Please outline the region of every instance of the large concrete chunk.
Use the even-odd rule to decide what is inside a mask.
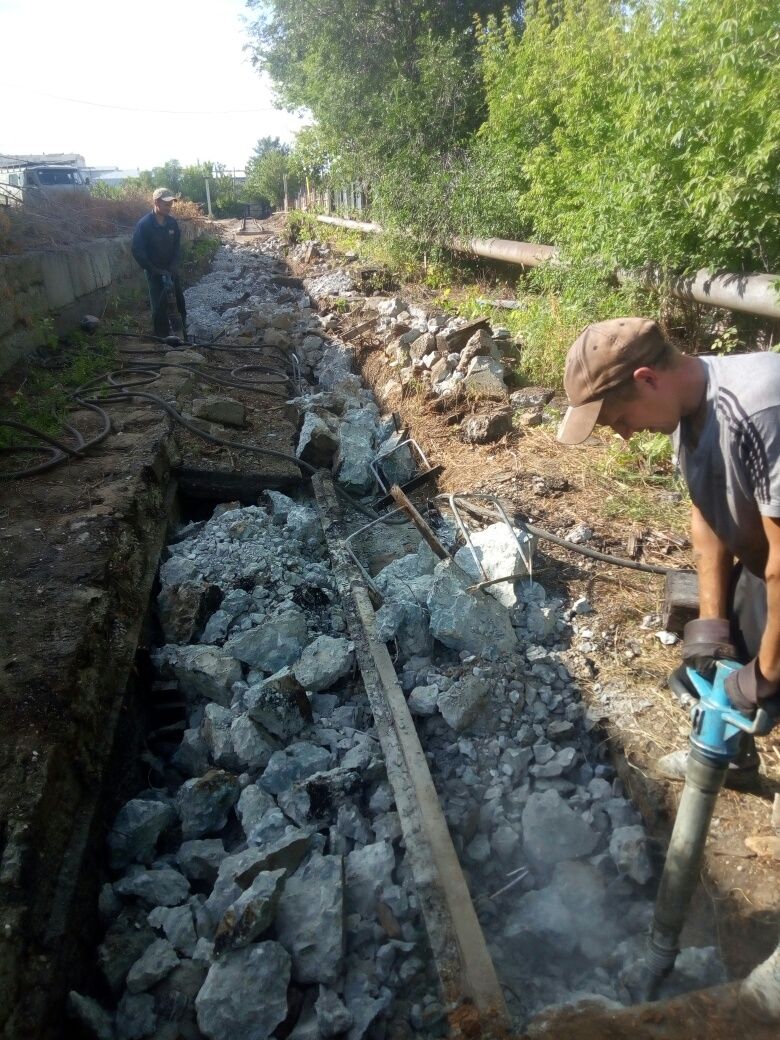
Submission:
[[[280,942],[290,951],[293,961],[293,976],[297,982],[335,983],[343,971],[344,939],[343,921],[344,911],[344,889],[343,862],[340,856],[322,856],[314,853],[306,866],[295,876],[288,880],[277,911],[276,926]]]
[[[383,840],[353,851],[349,854],[346,861],[347,906],[350,913],[359,913],[365,917],[374,917],[376,910],[376,905],[383,892],[392,885],[392,873],[395,866],[395,857],[392,846]]]
[[[267,766],[274,749],[266,739],[263,732],[247,713],[243,713],[232,720],[230,733],[232,747],[237,761],[240,767],[253,773]]]
[[[647,883],[653,877],[653,869],[647,846],[647,838],[643,828],[639,825],[632,825],[615,828],[610,841],[609,852],[620,873],[629,877],[640,885]]]
[[[488,704],[489,690],[487,683],[473,676],[466,676],[445,690],[439,693],[437,701],[439,709],[446,722],[457,732],[465,731],[476,721]]]
[[[376,456],[375,463],[381,471],[388,488],[395,484],[403,485],[414,477],[417,467],[412,447],[407,441],[408,439],[401,431],[393,434],[382,443]]]
[[[246,416],[245,405],[231,398],[213,395],[207,397],[194,399],[192,403],[192,413],[196,418],[226,426],[242,428],[246,425]]]
[[[263,788],[274,795],[290,788],[297,781],[329,768],[331,764],[331,754],[323,748],[308,742],[297,742],[273,754],[268,766],[258,781]]]
[[[318,692],[328,689],[352,670],[354,662],[354,646],[349,640],[322,635],[311,642],[305,649],[293,669],[296,679],[306,691]]]
[[[274,617],[265,619],[262,625],[251,629],[232,639],[225,645],[224,650],[243,663],[268,673],[274,673],[296,661],[307,641],[308,635],[305,615],[297,609],[287,609]]]
[[[133,964],[128,973],[126,983],[129,992],[135,994],[146,991],[163,979],[178,965],[179,959],[171,943],[166,939],[159,939],[152,943],[138,960]]]
[[[595,849],[599,836],[583,818],[575,813],[554,789],[540,793],[536,792],[530,795],[522,814],[523,834],[523,848],[530,861],[538,867],[547,867],[558,862],[589,855]]]
[[[230,811],[238,799],[240,790],[237,778],[232,774],[219,770],[210,770],[202,777],[186,781],[179,790],[177,797],[177,807],[182,823],[182,834],[184,838],[197,838],[218,832],[225,826]]]
[[[287,1016],[287,989],[290,979],[290,956],[278,942],[264,942],[227,953],[212,965],[196,1000],[198,1028],[211,1040],[265,1040]]]
[[[376,482],[371,467],[374,455],[372,438],[369,432],[355,425],[346,422],[341,425],[339,432],[339,448],[335,458],[334,464],[338,482],[347,490],[358,495],[368,493]]]
[[[476,583],[484,580],[482,570],[488,580],[516,574],[525,575],[535,547],[534,539],[520,530],[510,531],[506,524],[496,523],[471,535],[474,552],[467,545],[459,549],[455,556],[455,561]],[[508,608],[516,607],[520,601],[516,587],[517,582],[509,581],[492,586],[484,590]],[[474,553],[482,567],[481,571],[474,557]]]
[[[498,440],[513,429],[513,414],[511,409],[500,409],[490,413],[474,415],[466,418],[461,425],[460,432],[461,440],[465,443],[480,444],[491,443]]]
[[[301,684],[291,668],[284,668],[268,678],[262,684],[250,687],[243,698],[249,717],[264,727],[268,732],[281,739],[287,741],[296,736],[312,718],[311,707]]]
[[[118,813],[108,838],[111,866],[114,870],[121,870],[133,862],[148,863],[152,861],[156,844],[159,837],[175,820],[176,814],[170,806],[162,802],[139,799],[132,799]]]
[[[231,699],[231,686],[241,678],[241,668],[237,660],[223,649],[210,646],[169,646],[162,648],[155,656],[155,664],[163,670],[170,669],[178,680],[182,691],[191,698],[203,697],[225,706],[229,706]]]
[[[187,644],[197,642],[210,614],[218,606],[221,593],[216,586],[203,583],[186,582],[178,586],[163,585],[157,601],[157,611],[165,641],[171,644]]]
[[[221,839],[200,839],[184,841],[180,847],[177,856],[177,862],[182,872],[192,881],[206,881],[212,884],[216,877],[220,864],[227,854]]]
[[[466,591],[466,578],[455,564],[450,560],[441,562],[436,568],[434,583],[427,600],[430,617],[430,629],[435,638],[452,649],[493,657],[517,650],[517,637],[513,629],[508,613],[492,598],[480,593],[472,595]]]
[[[324,420],[312,412],[305,415],[296,450],[297,457],[316,467],[330,467],[334,456],[339,446],[339,435]]]
[[[142,871],[121,879],[114,884],[114,890],[119,896],[136,898],[149,907],[164,906],[174,906],[184,902],[189,894],[189,883],[183,875],[169,867],[163,867],[159,869]]]
[[[282,869],[276,871],[259,873],[250,886],[226,911],[217,929],[214,944],[215,955],[220,956],[226,951],[246,946],[255,941],[272,924],[283,888],[286,870]]]
[[[433,652],[433,638],[429,629],[429,623],[427,608],[407,599],[384,602],[376,614],[376,627],[378,639],[386,643],[395,641],[401,663],[414,655],[426,657]],[[433,579],[417,579],[418,583],[425,580],[428,586],[426,596]]]
[[[502,363],[488,357],[474,357],[469,366],[468,373],[465,377],[462,384],[464,390],[471,396],[502,401],[508,399],[508,391],[504,382],[505,369]]]

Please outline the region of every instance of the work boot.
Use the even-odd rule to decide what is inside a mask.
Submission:
[[[725,787],[735,790],[749,790],[758,788],[760,780],[759,773],[760,757],[756,748],[754,739],[748,735],[743,735],[738,755],[728,766],[724,783]],[[661,757],[655,762],[655,772],[667,779],[675,781],[684,781],[686,777],[688,750],[679,750]]]
[[[768,959],[754,969],[741,985],[738,996],[739,1008],[758,1020],[769,1023],[780,1022],[780,944]]]

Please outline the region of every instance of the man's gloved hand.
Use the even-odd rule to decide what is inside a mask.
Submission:
[[[737,651],[731,640],[729,620],[720,618],[695,619],[687,623],[684,629],[684,639],[682,651],[683,663],[696,671],[711,683],[714,678],[716,661],[726,659],[736,660]]]
[[[699,696],[687,674],[688,667],[695,670],[709,682],[714,680],[716,661],[724,659],[736,659],[737,651],[731,641],[729,620],[719,618],[695,619],[685,625],[682,652],[682,664],[669,675],[667,685],[683,707],[687,708]]]
[[[730,701],[735,708],[746,715],[753,715],[758,707],[769,707],[766,702],[770,698],[774,699],[780,691],[776,682],[771,682],[764,677],[759,667],[758,658],[755,658],[746,665],[728,675],[725,684],[726,693]]]

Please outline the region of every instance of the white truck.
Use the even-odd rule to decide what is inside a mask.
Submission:
[[[85,194],[89,192],[89,181],[77,166],[61,164],[16,164],[9,166],[0,166],[0,205],[17,205],[34,203],[36,199],[43,200],[67,194]]]

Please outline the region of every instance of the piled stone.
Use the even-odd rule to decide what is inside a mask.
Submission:
[[[165,643],[153,657],[161,679],[176,684],[186,708],[186,730],[172,754],[150,761],[154,785],[122,806],[108,840],[112,878],[101,891],[100,910],[108,928],[97,958],[113,1009],[73,992],[68,1008],[92,1036],[262,1040],[279,1028],[295,1040],[382,1038],[389,1022],[395,1034],[441,1035],[444,1025],[414,889],[400,847],[401,829],[365,700],[352,677],[353,657],[315,511],[306,505],[270,491],[256,507],[220,506],[209,521],[185,527],[170,546],[160,569],[159,620]],[[499,973],[508,981],[511,1009],[520,1028],[541,1008],[586,998],[604,1003],[631,1002],[652,905],[655,856],[606,756],[606,744],[571,675],[588,649],[589,604],[566,607],[527,578],[473,594],[468,588],[482,575],[468,549],[442,563],[422,542],[416,552],[403,551],[373,579],[385,600],[376,617],[380,635],[390,644]],[[410,472],[395,430],[353,372],[352,349],[332,335],[332,319],[315,315],[304,292],[274,287],[277,269],[264,248],[223,250],[192,309],[203,336],[228,327],[231,337],[259,337],[296,351],[302,380],[300,458],[332,467],[342,485],[358,496],[375,488],[372,464]],[[390,360],[402,383],[409,373],[445,393],[461,384],[506,398],[500,359],[507,338],[391,299],[377,302]],[[473,538],[482,567],[490,577],[523,572],[532,544],[517,544],[502,527]],[[719,982],[724,972],[714,949],[684,950],[668,992]],[[391,533],[382,530],[382,551],[392,548]],[[516,405],[539,407],[535,396]],[[568,648],[576,628],[579,651]]]
[[[413,1006],[438,1007],[415,893],[399,846],[401,830],[366,703],[353,678],[354,652],[347,638],[315,510],[272,491],[260,507],[218,507],[210,521],[181,533],[161,567],[159,605],[162,632],[171,630],[171,617],[195,611],[210,588],[212,608],[200,632],[185,644],[164,644],[153,657],[160,679],[176,682],[187,707],[186,730],[174,754],[151,763],[158,781],[122,807],[109,836],[110,861],[116,877],[103,888],[100,907],[108,926],[97,960],[117,1003],[113,1013],[76,993],[70,1000],[74,1015],[110,1025],[117,1037],[205,1036],[217,1040],[267,1037],[285,1020],[296,1038],[379,1035],[378,1019],[410,1022]]]
[[[152,658],[159,678],[185,705],[184,733],[178,746],[149,760],[153,785],[120,808],[108,839],[111,878],[101,891],[100,911],[107,928],[97,956],[100,973],[113,998],[110,1009],[74,992],[68,1006],[90,1035],[126,1038],[200,1037],[261,1040],[282,1025],[294,1040],[345,1035],[351,1040],[382,1036],[388,1021],[403,1034],[425,1009],[426,1028],[444,1020],[415,893],[401,847],[401,829],[365,698],[354,676],[354,660],[315,509],[270,491],[256,507],[219,506],[209,520],[179,530],[162,559],[157,607],[163,643]],[[304,293],[274,285],[278,267],[260,252],[224,247],[210,276],[187,294],[196,335],[211,336],[226,329],[230,339],[264,338],[297,351],[306,395],[301,412],[329,424],[338,479],[356,493],[373,489],[370,461],[393,430],[353,372],[351,351],[327,335]]]
[[[567,609],[560,601],[549,601],[543,587],[526,579],[489,588],[494,597],[465,592],[472,579],[457,563],[475,572],[468,549],[460,549],[455,562],[438,562],[423,542],[417,553],[395,560],[373,579],[386,600],[378,612],[383,638],[392,639],[403,685],[418,728],[498,971],[511,985],[510,1006],[519,1024],[546,1007],[589,999],[618,1005],[635,1001],[657,873],[656,854],[607,757],[607,746],[594,718],[585,708],[569,666],[579,656],[569,649],[573,620],[592,608],[582,600]],[[725,980],[724,968],[714,947],[683,951],[680,970],[666,985],[663,996]],[[490,540],[490,528],[475,542],[496,576],[523,569],[512,538]]]

